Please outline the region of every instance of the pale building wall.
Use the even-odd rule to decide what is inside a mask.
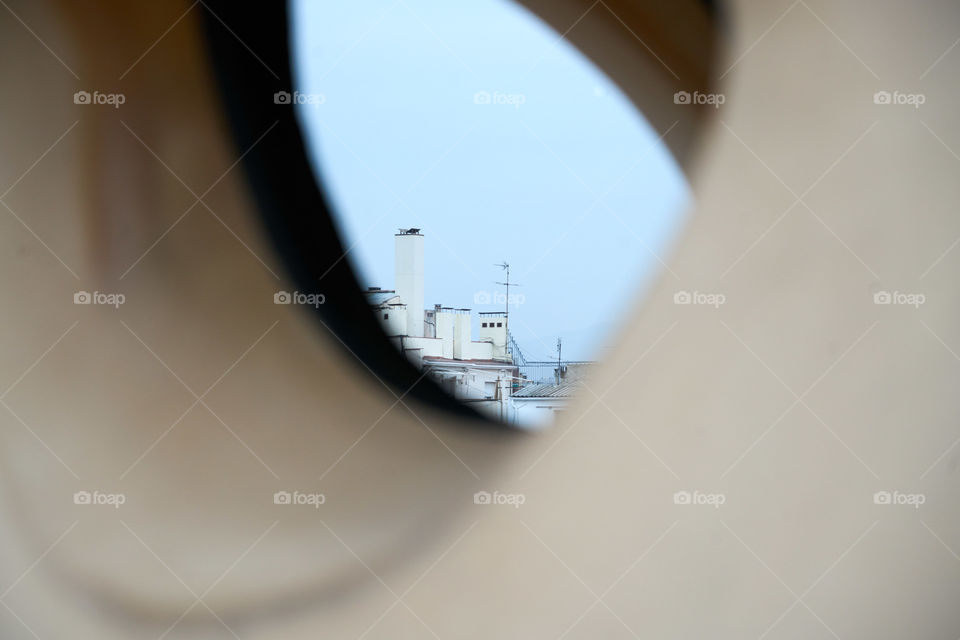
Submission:
[[[485,318],[481,317],[478,330],[478,339],[491,339],[493,342],[493,349],[491,357],[502,358],[506,356],[507,327],[505,317],[497,317]],[[482,326],[485,322],[489,325],[486,327]],[[494,325],[498,323],[502,325],[498,327]]]
[[[435,338],[419,337],[404,337],[404,345],[408,348],[414,348],[422,350],[422,356],[437,357],[443,357],[443,341]]]
[[[453,351],[455,359],[469,359],[471,340],[471,316],[467,313],[458,313],[454,314],[454,346]]]
[[[451,358],[455,357],[453,348],[454,336],[455,314],[446,311],[442,311],[436,314],[436,337],[443,342],[442,357]]]
[[[493,358],[493,344],[489,342],[475,341],[471,341],[467,346],[466,358],[471,359],[488,360]]]

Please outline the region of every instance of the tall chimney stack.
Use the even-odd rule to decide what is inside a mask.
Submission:
[[[402,301],[406,305],[407,321],[407,335],[415,337],[424,337],[424,237],[416,227],[410,229],[402,229],[395,236],[395,288]]]

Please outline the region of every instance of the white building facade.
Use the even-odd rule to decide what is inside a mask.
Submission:
[[[447,307],[437,304],[431,309],[424,309],[424,238],[419,229],[406,229],[395,235],[395,289],[368,288],[366,292],[368,301],[390,340],[419,370],[423,371],[451,396],[494,419],[528,428],[536,428],[549,424],[568,404],[571,396],[582,386],[582,380],[589,370],[591,362],[533,363],[515,362],[511,352],[507,311],[478,313],[476,339],[472,336],[474,319],[470,309]],[[533,373],[533,380],[526,379],[518,365],[524,365],[526,371],[545,364],[553,373]]]
[[[472,310],[435,305],[433,309],[424,309],[424,238],[419,229],[406,229],[395,235],[395,290],[372,287],[367,290],[368,301],[391,341],[417,368],[423,370],[453,397],[496,419],[512,423],[509,398],[518,386],[519,373],[507,348],[507,319],[505,313],[482,313],[480,317],[477,339],[472,338]]]

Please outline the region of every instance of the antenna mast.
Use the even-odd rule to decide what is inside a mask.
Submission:
[[[505,261],[502,263],[493,265],[505,269],[505,282],[495,282],[495,284],[502,285],[506,287],[505,312],[504,324],[509,336],[509,324],[508,320],[509,316],[509,289],[511,285],[510,278],[510,265]],[[513,286],[521,286],[518,284],[513,282]]]
[[[558,336],[557,343],[558,362],[557,373],[557,384],[560,385],[562,378],[562,360],[561,356],[562,352],[562,338]]]

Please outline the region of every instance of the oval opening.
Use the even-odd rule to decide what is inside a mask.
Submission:
[[[528,429],[549,425],[581,388],[646,290],[665,267],[665,256],[683,224],[691,195],[684,175],[661,139],[669,133],[655,131],[612,81],[568,41],[525,9],[508,0],[482,0],[464,5],[413,0],[336,3],[292,2],[294,100],[315,172],[331,202],[350,262],[364,285],[371,309],[396,347],[451,395],[494,419]]]

